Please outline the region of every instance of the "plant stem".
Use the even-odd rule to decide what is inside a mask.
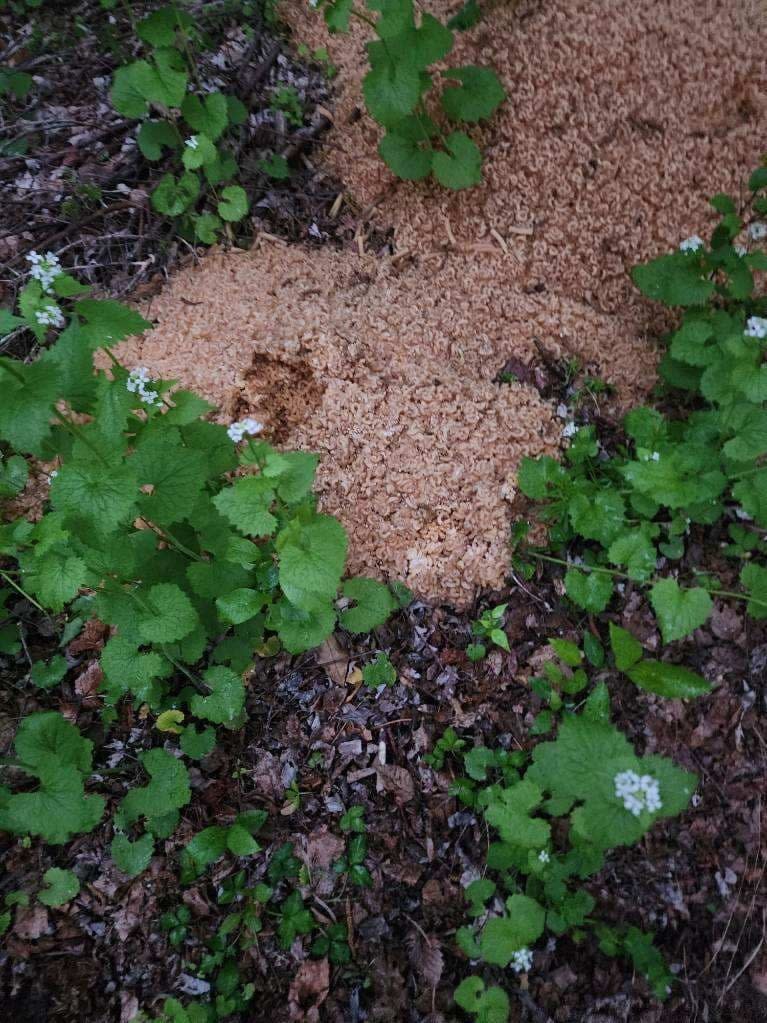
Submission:
[[[22,596],[40,611],[48,617],[49,613],[33,598],[11,578],[4,570],[0,570],[0,578],[2,578]]]
[[[579,570],[604,574],[623,579],[630,580],[631,576],[624,572],[600,566],[591,566],[583,564],[576,564],[570,561],[541,553],[529,551],[528,555],[539,560]],[[767,602],[749,594],[714,588],[698,583],[695,587],[679,586],[683,590],[702,589],[714,596],[726,597],[743,601],[748,601],[761,607],[767,608]],[[645,581],[642,585],[648,585],[657,580],[653,579]]]
[[[77,439],[81,441],[85,446],[91,450],[105,467],[109,467],[109,463],[98,449],[83,433],[79,426],[56,410],[53,411],[56,419],[61,425]]]

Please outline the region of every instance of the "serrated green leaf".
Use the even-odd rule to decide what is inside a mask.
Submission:
[[[211,826],[202,830],[191,839],[184,849],[182,855],[182,883],[188,883],[201,874],[205,869],[225,854],[227,846],[227,829],[219,826]]]
[[[75,555],[67,555],[56,553],[49,553],[37,558],[27,555],[20,557],[23,583],[49,611],[60,612],[67,603],[75,598],[82,587],[86,584],[89,575],[85,560]]]
[[[484,927],[480,940],[480,947],[483,959],[490,964],[505,967],[509,964],[515,951],[533,944],[543,933],[545,922],[545,912],[537,901],[524,895],[515,894],[507,900],[508,915],[500,918],[491,918]]]
[[[225,130],[229,121],[229,112],[226,96],[219,92],[213,92],[201,98],[193,94],[187,94],[181,105],[181,112],[189,126],[196,132],[203,134],[214,143]]]
[[[626,567],[629,578],[642,582],[650,578],[656,570],[657,552],[648,535],[645,522],[639,529],[635,528],[615,538],[608,548],[608,559],[614,564]]]
[[[60,655],[56,655],[47,663],[43,661],[38,661],[33,664],[30,671],[30,677],[34,684],[40,688],[45,689],[50,689],[63,679],[67,672],[68,668],[65,658]]]
[[[317,455],[308,452],[297,451],[293,452],[270,452],[264,465],[263,476],[271,481],[279,497],[289,504],[298,503],[311,492],[319,459]]]
[[[368,111],[373,118],[385,127],[392,127],[413,112],[421,95],[421,79],[418,70],[414,64],[401,61],[394,62],[390,58],[381,61],[368,72],[363,81],[363,93]]]
[[[242,713],[245,702],[245,690],[241,677],[229,669],[222,666],[216,666],[206,670],[202,677],[211,690],[211,694],[207,696],[196,694],[191,698],[190,705],[192,712],[197,716],[217,724],[233,724]]]
[[[186,518],[207,480],[207,462],[202,452],[188,449],[182,442],[179,432],[165,425],[165,415],[162,424],[139,443],[130,464],[134,469],[140,487],[152,486],[151,492],[140,495],[139,503],[143,515],[147,520],[163,526],[169,526]]]
[[[439,150],[434,152],[432,163],[434,175],[442,185],[457,190],[474,186],[481,182],[481,173],[482,157],[479,148],[464,132],[453,132],[444,139],[447,152]]]
[[[260,850],[261,847],[258,842],[254,839],[246,828],[236,823],[227,830],[226,846],[233,855],[240,857],[251,856]]]
[[[151,202],[154,208],[160,212],[172,217],[180,216],[194,204],[200,192],[200,178],[192,172],[186,172],[177,179],[172,173],[165,174],[151,195]]]
[[[612,596],[613,590],[612,578],[608,574],[596,571],[584,572],[570,568],[566,573],[564,578],[567,595],[576,605],[584,610],[594,613],[602,612],[607,606]]]
[[[160,583],[150,587],[146,600],[147,608],[143,611],[139,620],[139,630],[143,638],[148,642],[163,644],[176,642],[189,635],[196,627],[199,621],[197,613],[189,598],[177,585],[170,583]]]
[[[182,162],[185,168],[190,171],[198,170],[207,164],[214,162],[217,158],[217,151],[213,142],[204,133],[200,133],[190,138],[194,140],[192,144],[186,143],[182,155]]]
[[[115,834],[110,847],[110,853],[118,869],[130,877],[139,876],[149,865],[154,849],[154,840],[151,834],[144,834],[135,841],[130,841],[124,834]]]
[[[432,166],[433,151],[430,144],[425,148],[421,148],[423,141],[401,134],[397,126],[385,134],[379,143],[378,150],[381,157],[396,176],[404,180],[420,180],[426,177],[431,172]]]
[[[205,728],[199,733],[194,726],[189,726],[184,729],[180,739],[180,747],[184,753],[192,759],[199,760],[209,755],[215,747],[216,735],[215,730],[211,728]]]
[[[740,582],[750,597],[747,607],[748,614],[757,619],[767,618],[767,569],[754,563],[744,565],[740,575]]]
[[[517,475],[517,484],[524,495],[536,500],[542,500],[549,497],[558,484],[566,480],[566,473],[562,465],[550,456],[542,456],[536,459],[524,456],[520,464]]]
[[[713,295],[715,288],[714,283],[708,279],[707,273],[697,262],[693,262],[682,252],[660,257],[647,264],[635,267],[631,272],[634,282],[643,294],[650,298],[670,306],[693,306],[702,305]]]
[[[154,11],[137,23],[136,30],[139,38],[155,47],[163,47],[173,45],[178,31],[187,31],[194,26],[194,22],[190,15],[175,7],[167,6]]]
[[[233,525],[247,535],[256,536],[267,536],[273,533],[277,525],[277,519],[268,511],[275,497],[272,482],[263,476],[252,476],[238,479],[230,486],[223,489],[213,500],[214,505]]]
[[[158,748],[147,751],[139,756],[144,769],[150,776],[150,782],[145,786],[131,789],[124,798],[115,816],[115,821],[119,827],[126,827],[142,817],[147,819],[160,818],[186,805],[190,800],[191,794],[188,771],[183,762],[164,750]]]
[[[228,222],[240,222],[246,215],[249,208],[249,201],[245,191],[240,185],[230,185],[223,188],[221,192],[221,198],[217,206],[217,212],[222,219]]]
[[[644,660],[627,670],[628,677],[640,688],[664,697],[675,699],[695,698],[711,692],[711,685],[699,675],[683,667],[654,660]]]
[[[326,606],[328,599],[336,596],[345,562],[348,542],[346,532],[338,520],[326,515],[319,515],[305,525],[296,521],[280,533],[277,539],[277,547],[279,555],[279,584],[288,601],[296,607],[311,611],[317,606]]]
[[[157,161],[161,159],[165,149],[173,150],[179,148],[181,141],[177,131],[169,121],[153,121],[149,120],[142,123],[137,136],[137,143],[142,154],[147,159],[151,161]]]
[[[606,547],[624,527],[625,505],[623,498],[616,490],[610,489],[587,495],[582,493],[576,494],[572,497],[568,505],[568,512],[572,526],[576,533],[588,539],[597,539]]]
[[[452,119],[470,123],[476,123],[483,119],[490,118],[507,96],[497,75],[491,69],[470,66],[459,68],[451,68],[443,73],[446,77],[460,81],[461,86],[448,86],[442,94],[441,101],[446,114]]]
[[[270,607],[267,622],[268,627],[277,633],[287,652],[294,654],[303,652],[319,645],[332,633],[336,623],[336,616],[332,602],[329,598],[324,603],[314,602],[311,611],[298,607],[285,600],[281,600]]]
[[[509,1015],[510,1005],[507,994],[500,987],[494,986],[486,989],[483,981],[478,977],[468,977],[463,980],[454,993],[455,1003],[468,1012],[476,1015],[476,1023],[507,1023]]]
[[[610,622],[609,631],[611,647],[618,670],[625,672],[640,660],[643,653],[643,649],[640,643],[629,631]]]
[[[27,365],[0,358],[0,378],[2,382],[3,400],[0,404],[0,439],[7,441],[16,452],[38,454],[44,442],[50,434],[53,404],[59,393],[56,368],[45,360]],[[13,372],[2,370],[6,363],[11,365]]]
[[[72,871],[53,867],[44,872],[43,879],[47,886],[39,892],[37,898],[45,905],[51,907],[58,907],[72,900],[80,891],[80,881]]]
[[[353,633],[365,633],[383,624],[398,606],[387,586],[373,579],[358,577],[345,581],[342,591],[346,598],[355,602],[354,606],[342,612],[338,620],[344,628]]]
[[[712,608],[712,601],[708,592],[698,587],[682,591],[675,579],[667,578],[656,583],[650,591],[650,599],[661,629],[664,643],[669,643],[688,636],[708,619]]]
[[[216,606],[222,620],[231,624],[240,624],[249,620],[259,613],[270,602],[270,594],[247,588],[241,588],[216,598]]]

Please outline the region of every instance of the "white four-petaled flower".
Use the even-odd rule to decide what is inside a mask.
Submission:
[[[763,339],[767,338],[767,318],[752,316],[747,321],[745,332],[745,336],[758,339]]]
[[[264,429],[263,424],[250,417],[248,417],[242,420],[234,422],[227,428],[228,435],[235,444],[240,442],[246,434],[252,436],[256,435]]]
[[[66,321],[59,307],[52,304],[48,304],[35,312],[35,317],[38,323],[43,326],[63,327]]]
[[[546,864],[550,862],[550,857],[549,853],[545,850],[541,850],[538,855],[538,859],[542,864]]]
[[[50,251],[43,256],[33,250],[25,256],[30,265],[30,276],[40,282],[44,291],[49,291],[55,278],[63,272],[58,257]]]
[[[126,388],[129,392],[138,394],[141,401],[147,405],[160,407],[163,403],[157,390],[151,389],[148,386],[151,380],[148,369],[144,367],[138,367],[130,372],[126,384]]]
[[[694,252],[703,247],[705,242],[697,235],[692,235],[680,243],[679,250],[683,252]]]
[[[531,969],[533,960],[533,952],[528,948],[522,948],[513,953],[510,964],[511,969],[518,973],[527,972]]]
[[[748,226],[748,235],[754,240],[761,240],[767,237],[767,224],[760,222],[754,222]]]
[[[199,145],[199,139],[195,136],[191,136],[185,140],[185,146],[192,150],[196,150]]]
[[[650,775],[640,775],[631,769],[616,774],[614,779],[616,797],[622,800],[625,809],[637,817],[645,810],[651,813],[661,810],[662,806],[658,781]]]

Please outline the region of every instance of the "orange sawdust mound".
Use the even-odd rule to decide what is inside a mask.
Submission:
[[[380,131],[359,109],[365,31],[330,39],[331,58],[342,67],[333,129],[324,156],[360,209],[373,204],[380,226],[395,226],[395,259],[261,242],[251,253],[211,253],[199,267],[179,273],[147,312],[158,324],[146,338],[122,346],[122,358],[197,389],[221,405],[223,418],[258,417],[275,443],[313,449],[322,455],[318,484],[324,509],[339,516],[350,532],[350,570],[405,580],[422,597],[466,606],[479,588],[499,585],[507,571],[508,509],[521,456],[556,452],[563,423],[532,388],[492,382],[507,358],[534,359],[537,343],[553,354],[580,357],[617,385],[624,401],[645,394],[654,381],[655,351],[647,338],[656,314],[634,291],[626,272],[638,261],[667,249],[706,225],[706,197],[718,191],[738,191],[767,128],[767,36],[749,0],[724,5],[710,0],[649,0],[642,4],[564,0],[500,6],[460,41],[451,63],[491,64],[503,78],[510,99],[494,121],[476,134],[486,154],[484,184],[457,195],[428,185],[395,182],[375,153]],[[321,20],[292,0],[287,12],[300,36],[312,45],[329,45]]]

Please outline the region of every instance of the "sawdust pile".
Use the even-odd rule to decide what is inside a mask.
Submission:
[[[123,346],[122,358],[193,386],[222,405],[225,418],[253,414],[264,421],[274,442],[317,450],[322,456],[319,483],[324,508],[340,517],[350,532],[350,569],[402,579],[426,598],[466,606],[480,587],[500,585],[507,567],[508,501],[513,495],[513,475],[522,455],[556,451],[562,424],[533,388],[491,382],[507,358],[536,358],[535,337],[552,353],[578,355],[616,383],[625,399],[643,394],[652,385],[655,353],[647,338],[655,313],[637,297],[626,276],[631,265],[703,227],[707,196],[721,190],[737,190],[755,159],[767,125],[767,35],[756,32],[756,5],[694,0],[654,0],[638,5],[563,0],[500,7],[462,39],[453,63],[491,63],[503,76],[510,98],[501,115],[478,134],[486,155],[484,185],[456,195],[424,185],[395,184],[375,153],[379,130],[365,115],[356,119],[364,33],[330,40],[331,57],[344,69],[326,158],[361,208],[376,201],[379,225],[394,225],[398,259],[382,259],[355,251],[307,250],[264,242],[250,253],[210,254],[199,267],[180,273],[147,311],[159,324],[145,339]],[[290,17],[310,45],[328,44],[321,24],[293,6]]]

